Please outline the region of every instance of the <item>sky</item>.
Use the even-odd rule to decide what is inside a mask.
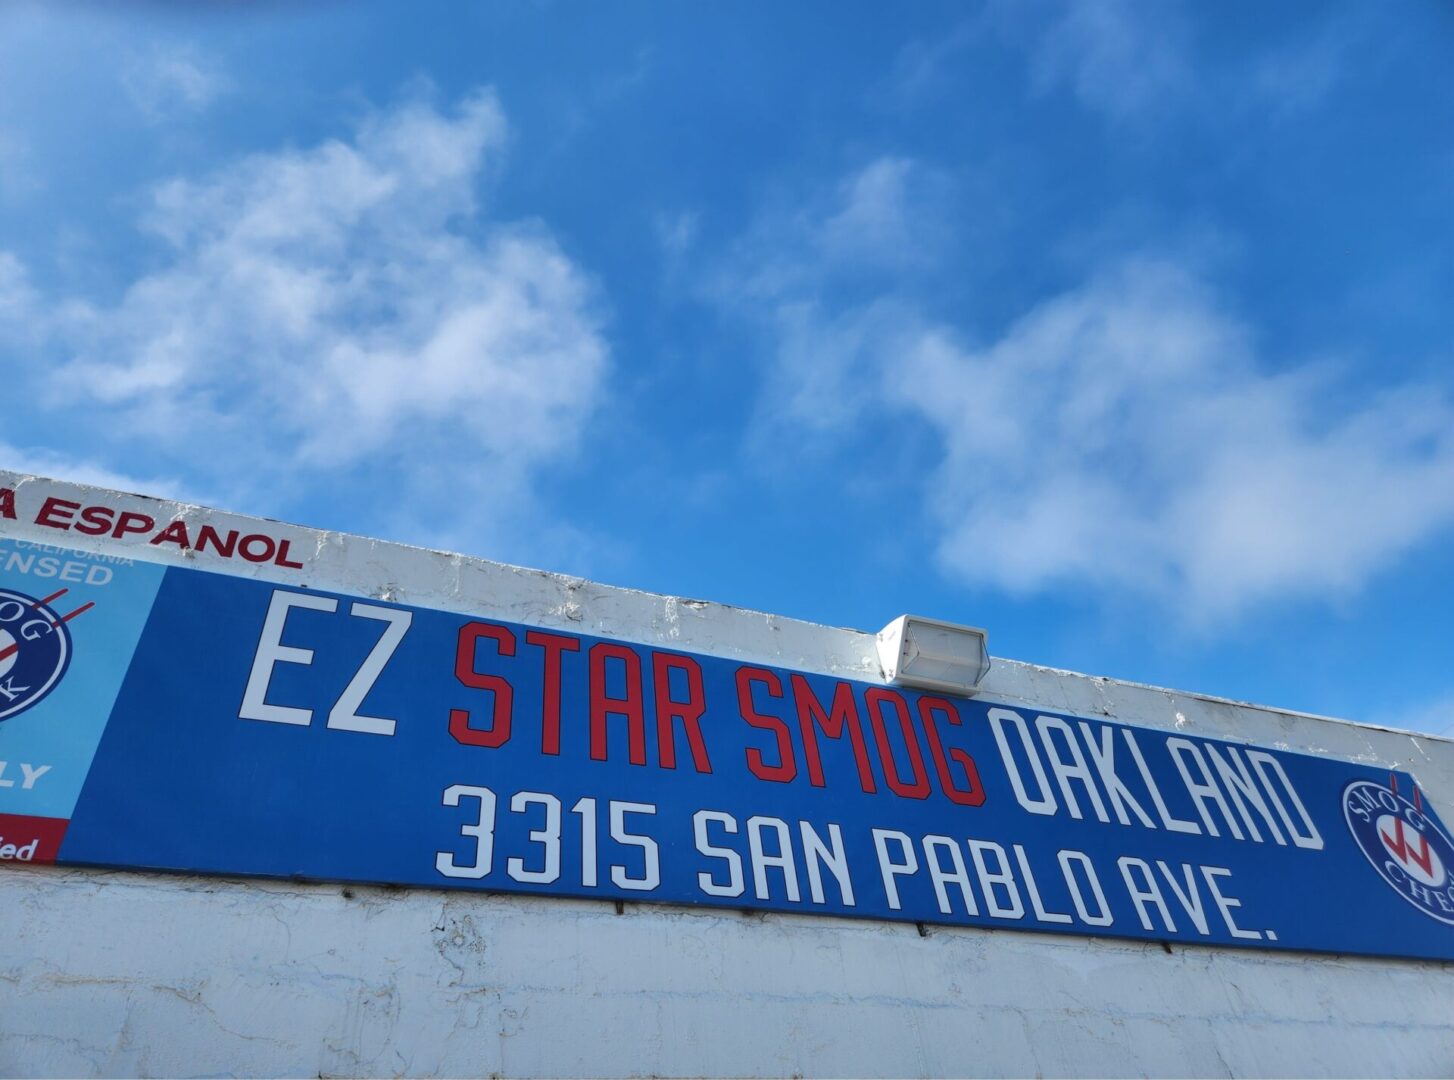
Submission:
[[[1445,3],[826,3],[11,3],[0,6],[0,364],[9,398],[0,427],[0,465],[873,631],[904,612],[986,627],[995,656],[1422,731],[1454,735],[1454,11]]]

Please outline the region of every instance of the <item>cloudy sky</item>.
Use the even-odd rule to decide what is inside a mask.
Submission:
[[[880,4],[6,4],[0,11],[0,367],[7,389],[0,464],[872,630],[905,610],[988,627],[996,655],[1427,731],[1454,731],[1454,10],[1443,3],[1097,3]]]

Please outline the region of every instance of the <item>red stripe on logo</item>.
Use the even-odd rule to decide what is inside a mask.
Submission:
[[[1432,876],[1432,857],[1426,837],[1416,833],[1418,847],[1409,844],[1405,832],[1404,823],[1401,818],[1394,819],[1395,836],[1391,837],[1380,829],[1380,836],[1387,848],[1404,865],[1412,862],[1420,867],[1426,875]]]

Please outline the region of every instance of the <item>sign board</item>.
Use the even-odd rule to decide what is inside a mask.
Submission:
[[[702,905],[1139,939],[1454,960],[1454,844],[1412,776],[1346,762],[1013,704],[940,695],[511,621],[484,595],[451,611],[335,589],[316,564],[325,546],[349,541],[292,527],[194,512],[165,517],[152,500],[0,475],[0,864],[51,862],[200,873],[336,880]],[[458,573],[460,561],[438,557],[439,574]]]

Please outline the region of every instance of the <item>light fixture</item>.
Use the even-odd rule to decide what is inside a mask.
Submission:
[[[885,677],[891,683],[969,696],[975,694],[990,667],[986,630],[906,614],[889,623],[877,636],[877,649]]]

